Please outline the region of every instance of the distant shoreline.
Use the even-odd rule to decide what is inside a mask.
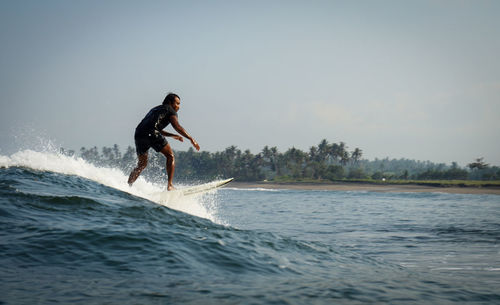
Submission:
[[[275,183],[277,182],[232,182],[227,187],[246,189],[254,188],[273,189],[313,190],[351,191],[391,192],[437,192],[459,194],[491,194],[500,195],[500,187],[465,187],[453,186],[449,187],[437,186],[431,186],[408,184],[374,184],[345,182],[325,183],[297,182]]]

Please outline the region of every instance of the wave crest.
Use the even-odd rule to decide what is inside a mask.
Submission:
[[[9,156],[0,155],[0,168],[22,167],[40,171],[44,171],[77,176],[94,181],[117,190],[128,193],[183,212],[199,217],[208,219],[216,223],[223,223],[216,217],[217,207],[213,193],[202,196],[190,196],[176,199],[175,201],[169,202],[161,201],[155,194],[165,191],[165,185],[156,184],[148,181],[141,177],[136,181],[133,187],[129,187],[127,183],[128,176],[120,170],[115,168],[99,167],[88,162],[78,157],[72,157],[61,154],[50,152],[39,152],[31,150],[21,150]]]

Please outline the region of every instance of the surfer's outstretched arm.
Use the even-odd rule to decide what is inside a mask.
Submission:
[[[160,131],[162,135],[163,135],[167,137],[171,137],[181,142],[183,142],[183,137],[176,134],[168,133],[170,132]]]
[[[194,147],[195,147],[198,152],[200,150],[200,146],[199,145],[187,132],[179,123],[177,118],[178,117],[173,115],[173,116],[170,117],[170,121],[171,123],[173,128],[183,136],[189,139]]]

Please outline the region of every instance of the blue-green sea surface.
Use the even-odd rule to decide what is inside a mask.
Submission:
[[[0,167],[0,304],[361,304],[453,304],[457,303],[484,304],[500,303],[500,196],[429,193],[396,193],[239,189],[225,188],[196,199],[209,217],[202,217],[179,211],[82,176],[20,166]]]

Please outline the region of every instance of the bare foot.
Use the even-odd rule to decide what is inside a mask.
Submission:
[[[173,185],[169,185],[167,188],[168,192],[169,191],[175,190],[175,187]]]

